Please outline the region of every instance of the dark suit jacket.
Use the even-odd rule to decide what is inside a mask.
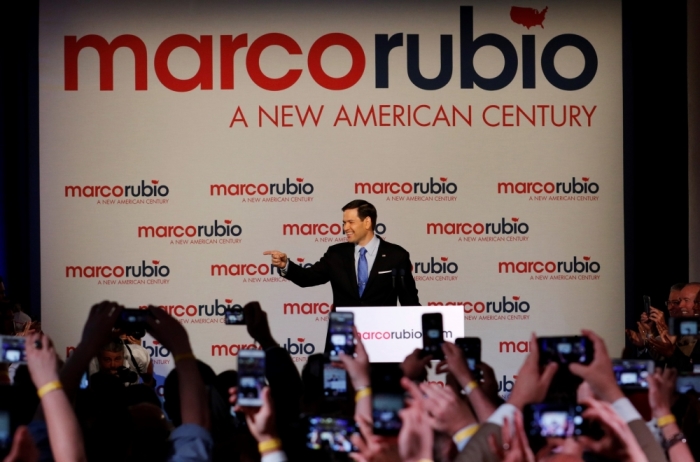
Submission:
[[[362,297],[359,296],[354,255],[355,244],[349,243],[342,243],[331,246],[320,260],[309,268],[303,268],[290,261],[285,277],[300,287],[308,287],[324,284],[330,281],[333,293],[333,304],[340,307],[349,306],[396,306],[398,300],[402,306],[420,306],[415,282],[412,275],[410,257],[408,252],[398,245],[386,242],[380,238],[380,244]]]

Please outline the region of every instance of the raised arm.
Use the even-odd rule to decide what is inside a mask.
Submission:
[[[32,334],[27,337],[26,351],[28,367],[33,381],[38,391],[47,425],[51,449],[55,462],[75,462],[86,461],[83,439],[79,424],[68,398],[62,389],[57,370],[57,356],[54,348],[49,338],[43,334]]]

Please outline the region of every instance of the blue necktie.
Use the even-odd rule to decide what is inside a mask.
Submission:
[[[358,276],[358,282],[359,294],[361,298],[368,280],[368,265],[367,260],[365,255],[367,251],[365,248],[360,248],[360,255],[358,263],[358,270],[357,268]]]

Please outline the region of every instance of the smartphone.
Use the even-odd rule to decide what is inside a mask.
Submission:
[[[650,309],[651,303],[650,297],[647,295],[643,295],[644,310],[647,315],[651,314],[650,313]]]
[[[121,311],[120,315],[115,324],[116,327],[121,328],[127,326],[142,326],[145,328],[148,319],[152,316],[149,310],[144,310],[136,308],[133,309],[129,308],[125,308]]]
[[[265,352],[260,350],[254,350],[240,350],[238,354],[238,378],[237,403],[242,406],[258,407],[263,405],[261,394],[265,384]]]
[[[613,370],[617,380],[617,383],[621,388],[629,390],[648,390],[648,378],[654,371],[654,360],[639,360],[613,359]]]
[[[348,355],[354,355],[355,347],[355,341],[353,332],[354,320],[354,313],[350,312],[331,312],[330,315],[328,341],[329,341],[328,356],[331,361],[340,361],[339,355],[341,351]]]
[[[676,389],[678,392],[683,394],[693,390],[697,393],[700,393],[700,376],[696,372],[691,374],[682,374],[677,377],[676,384]]]
[[[593,358],[593,346],[591,342],[587,337],[577,336],[564,336],[560,337],[537,337],[539,352],[539,362],[542,367],[551,362],[556,362],[561,365],[565,365],[573,363],[589,364]]]
[[[481,370],[476,368],[481,362],[481,340],[477,337],[463,337],[455,339],[455,345],[459,347],[462,351],[470,371],[477,377],[481,377]]]
[[[585,408],[579,404],[557,403],[540,403],[527,405],[524,409],[523,415],[525,428],[528,438],[536,439],[545,438],[565,438],[584,435],[584,420],[581,415]]]
[[[10,416],[10,411],[3,409],[0,412],[0,452],[3,456],[7,454],[11,448],[13,439],[11,423]]]
[[[443,325],[442,314],[438,313],[426,313],[422,315],[423,356],[431,355],[435,359],[441,360],[444,359],[444,354],[442,350],[442,344],[444,343],[443,332]]]
[[[87,389],[89,386],[89,380],[88,373],[86,372],[82,375],[79,387],[81,389]]]
[[[0,336],[0,362],[5,363],[19,363],[26,364],[25,337],[5,336]]]
[[[672,335],[689,336],[699,336],[699,330],[700,318],[694,317],[670,317],[669,328]]]
[[[245,325],[244,314],[242,308],[229,308],[227,307],[224,312],[225,322],[226,325]]]
[[[404,408],[405,394],[400,382],[403,375],[399,363],[372,363],[370,366],[370,374],[372,390],[372,401],[373,433],[378,435],[387,436],[398,436],[402,423],[398,413]]]
[[[308,448],[315,450],[324,450],[334,452],[350,453],[357,450],[350,440],[352,434],[357,431],[354,421],[350,419],[339,417],[333,417],[311,416],[307,420],[306,444]]]
[[[348,397],[347,376],[347,372],[343,369],[334,366],[330,363],[325,363],[323,366],[323,386],[325,399],[336,400],[344,399]]]

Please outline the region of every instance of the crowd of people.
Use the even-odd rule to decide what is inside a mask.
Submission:
[[[267,462],[351,460],[369,462],[591,460],[665,461],[680,462],[693,460],[700,447],[698,394],[694,388],[679,394],[676,378],[700,373],[695,367],[697,335],[672,335],[664,312],[652,307],[627,334],[634,347],[624,351],[627,358],[653,359],[658,367],[647,377],[648,391],[630,392],[619,386],[605,341],[592,331],[581,331],[592,346],[592,358],[583,363],[542,362],[535,333],[510,395],[500,397],[493,369],[483,361],[471,371],[459,347],[447,341],[442,345],[444,360],[432,366],[432,358],[415,349],[397,368],[396,384],[404,389],[396,435],[379,434],[373,396],[379,396],[374,371],[361,340],[356,338],[355,355],[341,355],[337,366],[347,372],[350,399],[326,399],[323,383],[324,355],[311,355],[300,375],[288,352],[274,339],[264,310],[255,301],[243,307],[247,330],[264,353],[266,385],[261,394],[262,406],[242,406],[237,403],[238,374],[234,369],[218,374],[195,356],[183,325],[163,310],[149,306],[145,327],[149,334],[173,354],[175,367],[165,380],[163,403],[155,393],[153,377],[134,332],[114,330],[123,307],[115,302],[103,302],[91,308],[80,343],[63,363],[56,353],[50,338],[36,329],[25,330],[26,363],[10,374],[6,364],[0,371],[0,420],[0,440],[4,441],[4,461],[259,461]],[[670,318],[700,317],[700,284],[674,285],[667,303]],[[3,306],[2,335],[15,334],[14,316]],[[444,385],[426,381],[429,366],[447,375]],[[352,431],[336,431],[333,422],[345,422]],[[80,386],[88,370],[90,374],[87,387]],[[309,422],[319,424],[311,432]]]

